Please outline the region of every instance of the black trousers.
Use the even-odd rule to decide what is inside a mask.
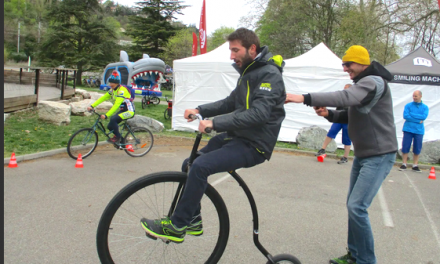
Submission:
[[[173,224],[178,227],[188,226],[192,218],[200,213],[200,203],[207,186],[207,177],[215,173],[231,171],[235,169],[252,167],[265,161],[265,157],[261,154],[246,140],[238,138],[228,138],[227,134],[223,133],[212,138],[205,147],[200,150],[203,154],[195,159],[188,174],[188,179],[182,197],[177,206],[174,213],[171,218]],[[188,159],[183,162],[182,171],[186,171]]]

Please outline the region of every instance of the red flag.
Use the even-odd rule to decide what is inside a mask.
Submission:
[[[202,55],[203,54],[206,53],[207,49],[207,45],[206,26],[206,17],[205,0],[203,0],[202,12],[201,13],[199,28],[200,47],[200,51]]]
[[[191,33],[193,34],[193,38],[192,51],[192,56],[196,56],[197,54],[197,36],[195,32]]]
[[[440,0],[438,0],[439,9],[440,11]]]

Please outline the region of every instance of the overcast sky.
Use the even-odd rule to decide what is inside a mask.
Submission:
[[[222,26],[231,27],[235,29],[239,27],[239,20],[242,16],[246,16],[250,12],[251,8],[250,5],[246,5],[246,0],[205,0],[206,10],[206,16],[207,32],[210,36],[214,31]],[[194,24],[199,28],[200,17],[203,1],[204,0],[183,0],[182,5],[191,5],[183,10],[183,15],[177,16],[178,20],[182,21],[185,25]],[[139,2],[136,0],[112,0],[117,3],[128,6],[135,6],[135,2]]]

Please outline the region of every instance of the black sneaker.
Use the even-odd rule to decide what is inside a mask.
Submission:
[[[153,220],[142,218],[141,221],[141,225],[148,235],[153,237],[171,241],[177,243],[182,243],[186,234],[187,227],[179,228],[175,227],[171,222],[170,218],[165,218]]]
[[[421,170],[417,167],[419,166],[413,166],[412,169],[412,171],[421,173]]]
[[[329,263],[332,264],[356,264],[356,259],[355,259],[352,257],[350,252],[349,251],[346,255],[336,258],[330,260]]]
[[[315,156],[319,156],[325,154],[326,153],[325,149],[320,149],[315,155]]]
[[[186,231],[186,234],[196,236],[200,236],[203,234],[203,230],[202,219],[200,215],[196,216],[198,217],[194,217],[194,218],[189,225]]]
[[[343,157],[340,159],[341,160],[336,163],[340,164],[347,163],[348,162],[348,158],[347,157]]]
[[[399,169],[399,171],[405,171],[407,169],[406,165],[401,165]]]

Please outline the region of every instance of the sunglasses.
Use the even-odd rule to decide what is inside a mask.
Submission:
[[[344,62],[346,63],[342,63],[343,68],[344,66],[348,68],[355,62]]]

